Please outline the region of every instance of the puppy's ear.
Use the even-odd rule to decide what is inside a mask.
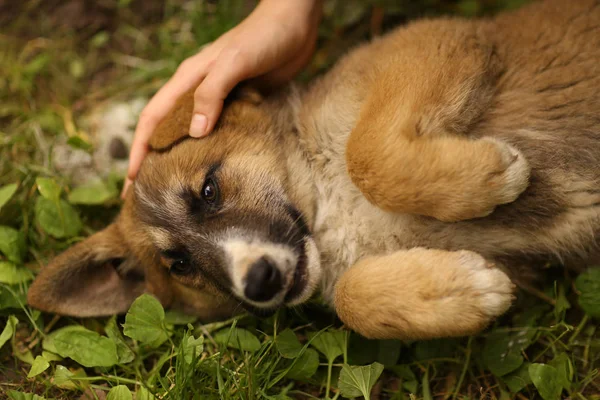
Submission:
[[[190,90],[180,97],[174,106],[163,120],[158,125],[152,135],[149,142],[150,149],[156,151],[162,151],[166,150],[183,139],[189,137],[189,128],[193,112],[194,102],[194,90]]]
[[[144,273],[139,264],[131,255],[125,243],[117,221],[106,228],[73,246],[58,256],[42,269],[29,289],[27,298],[29,305],[43,311],[78,317],[106,316],[126,312],[134,299],[145,291]]]
[[[150,149],[154,151],[163,151],[167,150],[184,139],[189,137],[189,128],[193,112],[194,104],[194,90],[190,90],[180,97],[173,108],[159,124],[152,135],[149,142]],[[255,106],[259,105],[263,101],[263,97],[258,90],[248,85],[243,84],[235,88],[225,100],[224,111],[232,102]]]

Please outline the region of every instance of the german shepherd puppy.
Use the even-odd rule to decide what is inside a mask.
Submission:
[[[584,266],[599,255],[596,237],[600,226],[600,0],[547,0],[489,19],[471,20],[448,18],[417,21],[353,50],[328,73],[303,90],[292,87],[264,98],[252,90],[241,90],[229,99],[215,133],[204,139],[192,139],[186,133],[192,110],[192,93],[184,96],[156,131],[146,160],[117,220],[106,229],[71,247],[43,269],[29,290],[29,303],[41,310],[76,316],[97,316],[125,312],[139,293],[150,292],[166,306],[177,307],[205,318],[222,318],[243,308],[259,314],[305,302],[318,288],[346,325],[369,338],[428,338],[476,333],[511,306],[515,282],[549,260]]]

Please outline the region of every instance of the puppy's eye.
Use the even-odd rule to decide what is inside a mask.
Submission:
[[[163,251],[163,257],[164,257],[170,260],[169,272],[178,275],[182,275],[187,273],[190,269],[191,264],[188,256],[185,252],[181,251],[173,250]]]
[[[202,198],[209,204],[213,204],[218,200],[219,194],[219,189],[217,185],[215,180],[211,177],[206,179],[203,185],[201,193]]]
[[[176,275],[183,275],[190,271],[190,264],[188,260],[186,259],[179,259],[174,261],[171,265],[169,269],[169,272]]]

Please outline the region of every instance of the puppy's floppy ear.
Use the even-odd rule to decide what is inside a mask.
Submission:
[[[152,135],[149,142],[150,149],[154,151],[165,151],[186,138],[190,138],[189,131],[194,105],[194,90],[190,90],[180,97],[173,108],[159,124]],[[248,85],[241,85],[234,88],[230,94],[225,100],[224,109],[232,102],[249,104],[255,107],[263,101],[263,97],[258,90]]]
[[[190,90],[178,99],[175,105],[166,116],[158,125],[152,135],[149,142],[150,149],[156,151],[164,151],[185,138],[189,137],[189,128],[193,112],[194,102],[194,90]]]
[[[146,290],[143,271],[138,263],[131,255],[125,243],[117,221],[106,228],[73,246],[58,256],[42,269],[30,288],[27,296],[29,305],[43,311],[78,317],[106,316],[126,312],[133,301]]]

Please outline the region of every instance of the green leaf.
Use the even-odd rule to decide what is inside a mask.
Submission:
[[[498,400],[512,400],[512,397],[510,393],[508,392],[507,392],[501,388],[500,389],[500,395],[498,398]]]
[[[26,304],[26,292],[16,285],[11,288],[7,285],[0,285],[0,309],[21,308],[21,304]]]
[[[437,358],[453,357],[455,350],[457,346],[456,339],[445,338],[443,339],[435,339],[418,341],[416,342],[414,351],[416,360],[421,361],[425,361]]]
[[[541,396],[545,400],[559,400],[562,390],[561,384],[558,381],[558,373],[555,367],[544,364],[533,363],[529,367],[529,374],[533,383]]]
[[[522,355],[520,354],[521,348],[515,344],[514,340],[509,336],[507,332],[497,331],[489,333],[484,346],[482,355],[484,363],[489,370],[496,376],[502,376],[514,371],[522,365],[524,360]]]
[[[199,357],[204,349],[203,343],[204,339],[203,335],[195,339],[193,335],[188,335],[190,336],[185,336],[182,342],[184,360],[187,364],[191,364],[195,357]]]
[[[287,373],[286,372],[286,377],[295,380],[307,380],[313,376],[316,372],[319,366],[319,356],[317,351],[311,348],[307,348],[298,358]]]
[[[116,198],[118,194],[117,188],[100,181],[95,183],[75,188],[68,194],[68,201],[73,204],[96,205],[103,204],[109,200]]]
[[[386,366],[394,366],[397,362],[400,355],[401,347],[401,342],[397,340],[379,340],[378,347],[377,357],[377,361]]]
[[[131,362],[135,358],[135,354],[129,347],[126,342],[117,325],[116,320],[116,316],[112,316],[105,327],[105,331],[108,337],[115,343],[116,347],[119,364],[125,364]]]
[[[365,365],[373,362],[378,361],[377,357],[379,350],[379,340],[370,340],[359,335],[354,332],[350,332],[348,339],[347,350],[347,358],[346,362],[351,365]]]
[[[600,318],[600,268],[591,268],[585,271],[578,276],[575,282],[576,289],[580,292],[579,299],[579,303],[582,309],[590,316],[596,318]]]
[[[36,184],[40,193],[43,197],[56,203],[59,200],[62,189],[55,181],[49,178],[38,177],[36,180]]]
[[[0,252],[4,254],[8,259],[8,260],[18,264],[22,263],[22,256],[25,250],[25,241],[23,235],[18,231],[10,227],[4,226],[0,226]]]
[[[312,339],[311,344],[313,346],[323,354],[324,354],[330,364],[332,362],[338,357],[343,354],[346,347],[346,331],[327,331],[319,334],[313,333],[309,333],[309,338]]]
[[[73,207],[63,200],[56,202],[40,196],[36,201],[35,208],[35,213],[36,219],[40,226],[50,235],[58,239],[74,237],[78,234],[82,227],[81,221],[76,211]]]
[[[0,211],[4,205],[10,200],[15,193],[18,187],[18,186],[15,182],[14,184],[10,184],[0,187]]]
[[[107,43],[110,38],[109,34],[105,31],[100,31],[91,38],[90,42],[91,46],[98,48],[103,46]]]
[[[93,145],[88,142],[85,140],[80,136],[72,136],[67,140],[67,144],[74,148],[79,149],[80,149],[89,153],[93,152]]]
[[[148,294],[143,294],[134,301],[129,310],[126,316],[124,327],[124,335],[140,342],[154,348],[158,347],[168,339],[168,336],[164,324],[165,315],[163,307],[156,298]]]
[[[135,399],[138,400],[154,400],[155,398],[153,394],[145,387],[143,386],[139,386],[136,391]]]
[[[58,354],[63,357],[69,357],[85,367],[89,367],[100,366],[109,367],[118,363],[117,349],[115,343],[110,339],[90,330],[85,329],[81,330],[62,330],[54,336],[53,341]]]
[[[394,372],[397,376],[403,380],[417,380],[416,376],[412,370],[409,365],[401,364],[400,365],[396,365],[389,368],[392,372]]]
[[[513,317],[513,326],[524,327],[534,327],[538,325],[538,321],[545,315],[550,311],[551,306],[546,303],[534,303],[529,306],[520,312],[515,314]]]
[[[170,309],[165,312],[165,323],[169,325],[186,325],[190,323],[194,323],[198,318],[198,317],[192,315],[186,314],[178,310]]]
[[[570,359],[566,353],[560,353],[551,361],[548,364],[556,369],[558,374],[558,382],[562,387],[568,391],[570,391],[574,373],[574,369],[572,363]]]
[[[81,59],[75,58],[69,63],[69,71],[71,76],[75,79],[81,78],[85,72],[85,66]]]
[[[47,361],[49,362],[54,361],[62,361],[63,359],[63,358],[56,354],[52,352],[46,351],[42,351],[42,352],[41,356]]]
[[[254,352],[260,349],[260,342],[251,332],[245,329],[234,327],[228,328],[218,331],[213,337],[216,343],[220,344],[243,351]]]
[[[128,387],[124,385],[119,385],[114,387],[108,392],[107,396],[107,400],[132,400],[132,395]]]
[[[292,359],[296,358],[302,349],[303,347],[296,335],[291,329],[287,328],[278,334],[275,342],[277,349],[281,356],[285,358]]]
[[[523,365],[516,370],[506,375],[501,378],[508,387],[512,393],[517,393],[533,382],[529,374],[529,369],[530,363],[526,361]]]
[[[45,398],[31,393],[26,393],[13,390],[8,390],[7,392],[10,399],[13,400],[45,400]]]
[[[67,368],[61,365],[58,365],[55,370],[54,377],[54,384],[60,388],[67,389],[75,389],[79,386],[84,386],[72,378],[77,378],[86,377],[86,372],[82,369],[77,369],[74,373]]]
[[[34,361],[28,374],[27,377],[30,378],[34,377],[45,371],[50,365],[47,360],[43,357],[41,356],[37,356]]]
[[[61,335],[63,332],[76,331],[87,331],[87,329],[80,325],[68,325],[68,326],[58,329],[50,333],[45,336],[42,342],[42,348],[47,351],[58,355],[58,351],[55,344],[54,339],[57,335]]]
[[[13,356],[22,361],[25,363],[32,365],[34,362],[34,358],[32,352],[26,347],[19,346],[14,339],[11,342],[11,346],[13,354]]]
[[[418,387],[418,381],[414,373],[408,365],[398,365],[390,367],[390,368],[398,377],[402,379],[402,387],[409,391],[409,393],[416,394]]]
[[[344,365],[339,376],[338,387],[342,395],[350,398],[362,395],[366,400],[370,399],[370,391],[377,381],[383,371],[384,366],[376,362],[367,366],[354,366]]]
[[[19,321],[18,320],[15,316],[11,315],[10,315],[4,328],[1,334],[0,335],[0,348],[2,348],[6,342],[12,338],[15,331],[15,328]]]
[[[0,282],[10,284],[16,284],[29,281],[33,279],[33,273],[24,267],[20,267],[10,262],[4,261],[0,261]]]
[[[71,381],[71,379],[75,374],[62,365],[57,365],[54,376],[54,384],[59,387],[67,389],[74,388],[76,387]]]
[[[46,65],[50,62],[50,57],[48,53],[41,53],[33,58],[32,60],[27,63],[23,69],[23,72],[32,78],[45,69]]]

